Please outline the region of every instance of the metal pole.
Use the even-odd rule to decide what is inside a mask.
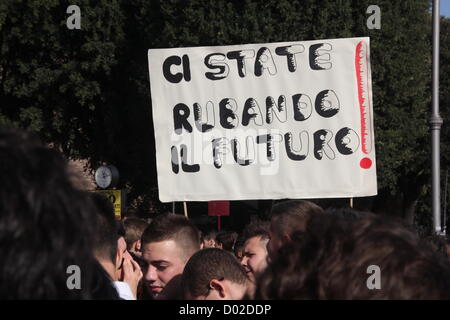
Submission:
[[[432,140],[432,206],[434,230],[436,234],[441,235],[441,217],[440,188],[440,131],[443,121],[439,113],[439,45],[440,23],[440,0],[433,0],[433,6],[432,10],[433,20],[433,53],[432,76],[432,113],[430,121]]]
[[[443,223],[443,236],[444,234],[445,236],[447,227],[446,228],[447,220],[447,203],[448,185],[448,168],[446,171],[446,180],[444,192],[444,202]]]

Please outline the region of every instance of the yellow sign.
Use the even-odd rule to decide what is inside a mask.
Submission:
[[[115,217],[118,220],[122,219],[121,218],[121,214],[123,201],[122,196],[122,190],[93,190],[93,192],[96,192],[101,193],[107,197],[110,200],[114,207]]]

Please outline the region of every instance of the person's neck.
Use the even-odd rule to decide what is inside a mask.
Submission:
[[[103,259],[97,257],[97,259],[100,264],[109,276],[113,282],[118,280],[116,274],[116,268],[114,264],[109,260]]]

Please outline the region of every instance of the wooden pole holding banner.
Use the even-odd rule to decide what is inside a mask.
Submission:
[[[184,209],[184,213],[185,217],[189,218],[188,217],[187,204],[185,200],[183,203]]]
[[[353,198],[350,198],[350,208],[353,208]]]

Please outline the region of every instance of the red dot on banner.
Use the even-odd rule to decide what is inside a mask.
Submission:
[[[369,169],[372,165],[372,160],[368,158],[363,158],[360,162],[360,164],[361,168],[365,169]]]

